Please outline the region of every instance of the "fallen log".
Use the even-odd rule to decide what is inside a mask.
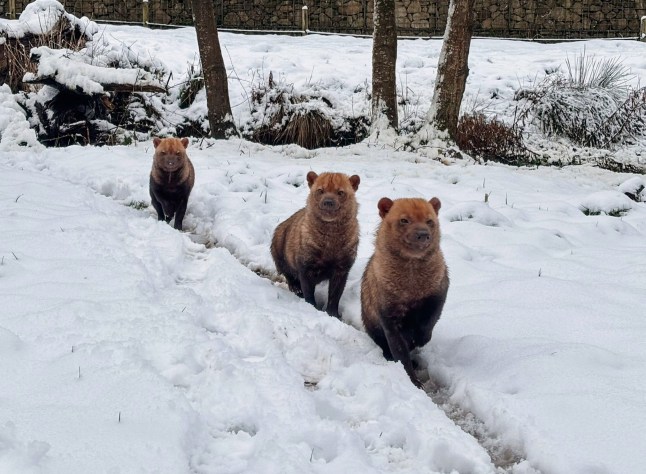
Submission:
[[[23,83],[30,84],[44,84],[55,88],[60,91],[71,91],[79,94],[95,96],[103,95],[107,92],[148,92],[161,93],[166,92],[165,88],[153,74],[140,68],[114,68],[92,65],[85,62],[83,57],[66,50],[52,49],[45,46],[31,49],[30,61],[38,63],[37,73],[26,73],[23,78]]]
[[[100,83],[101,86],[104,92],[138,92],[161,93],[167,92],[165,88],[159,85],[147,84],[131,84],[109,83]],[[28,84],[40,84],[50,86],[60,91],[66,90],[81,94],[96,95],[100,94],[96,92],[90,94],[81,87],[77,85],[72,88],[66,83],[57,81],[56,76],[43,76],[41,77],[36,76],[32,77],[27,77],[23,79],[23,83]]]

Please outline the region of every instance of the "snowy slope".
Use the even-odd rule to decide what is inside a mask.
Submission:
[[[641,427],[646,416],[646,375],[643,309],[646,280],[646,208],[636,202],[624,217],[586,216],[578,207],[601,190],[611,193],[627,177],[591,168],[520,170],[505,167],[415,162],[415,155],[360,146],[323,152],[308,158],[294,157],[295,147],[273,148],[233,140],[190,148],[197,178],[185,223],[197,236],[182,235],[155,221],[151,208],[139,211],[121,205],[145,200],[152,147],[81,148],[5,154],[3,201],[9,203],[11,238],[3,243],[2,292],[15,301],[1,325],[24,351],[12,356],[25,365],[31,351],[40,354],[46,364],[63,365],[46,395],[69,407],[82,406],[112,385],[116,400],[108,396],[95,408],[113,429],[105,438],[119,434],[118,411],[126,421],[154,400],[178,420],[163,441],[175,446],[163,452],[203,473],[224,462],[226,472],[294,472],[311,469],[429,472],[488,472],[486,455],[461,435],[423,393],[410,386],[401,367],[385,363],[371,341],[359,330],[359,278],[372,250],[372,235],[378,220],[375,204],[380,196],[440,196],[443,244],[453,280],[448,303],[431,344],[422,353],[433,379],[448,388],[453,402],[473,412],[541,472],[640,472],[644,445]],[[207,248],[191,241],[218,242],[252,269],[273,274],[268,245],[273,227],[305,201],[304,176],[309,169],[356,172],[363,178],[359,189],[361,245],[341,306],[347,326],[309,307],[282,288],[251,273],[222,248]],[[16,425],[22,443],[35,440],[51,444],[46,467],[61,462],[51,434],[40,436],[27,428],[36,421],[14,416],[24,411],[8,408],[3,416]],[[129,420],[140,435],[160,432],[143,412],[143,420]],[[74,431],[96,425],[98,414],[91,412],[80,418]],[[150,380],[137,388],[123,374],[141,372]],[[38,401],[10,394],[32,410],[43,410]],[[15,384],[30,392],[44,375]],[[73,460],[80,449],[66,441],[64,449]],[[97,387],[86,380],[101,369]],[[320,467],[308,464],[319,449]],[[150,462],[136,457],[134,467]]]
[[[240,265],[225,249],[208,249],[149,217],[97,194],[86,187],[40,173],[3,167],[2,201],[7,203],[2,242],[1,293],[5,302],[1,320],[2,366],[0,472],[347,472],[351,470],[385,472],[396,466],[400,472],[493,472],[485,451],[456,427],[424,393],[412,387],[399,367],[384,362],[366,335],[323,314]]]

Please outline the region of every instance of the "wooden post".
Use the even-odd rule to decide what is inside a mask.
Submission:
[[[309,6],[305,5],[302,8],[302,30],[304,35],[307,35],[309,28],[309,20],[308,7]]]
[[[16,7],[15,0],[9,0],[8,4],[8,8],[9,18],[11,19],[15,19],[16,17]]]
[[[148,26],[149,24],[149,0],[142,0],[142,22],[144,26]]]
[[[641,18],[640,25],[640,38],[638,38],[642,41],[646,41],[646,16],[642,16]]]

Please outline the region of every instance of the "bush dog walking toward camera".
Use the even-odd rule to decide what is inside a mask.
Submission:
[[[194,167],[186,153],[186,149],[189,143],[187,138],[161,138],[154,137],[153,142],[155,149],[152,168],[150,175],[149,188],[152,204],[158,215],[158,220],[164,220],[168,222],[175,216],[174,229],[182,230],[183,219],[185,215],[189,196],[194,184],[195,176]]]
[[[368,264],[362,277],[361,290],[362,319],[367,332],[383,351],[385,359],[401,361],[412,382],[418,387],[423,386],[414,371],[410,353],[414,348],[421,347],[430,341],[433,329],[439,318],[445,302],[449,284],[448,272],[440,246],[440,232],[437,214],[441,205],[440,200],[434,197],[428,202],[423,199],[412,198],[393,200],[382,198],[377,205],[382,220],[376,235],[375,251]]]
[[[338,307],[350,270],[356,258],[359,236],[359,227],[357,217],[358,206],[355,197],[360,181],[359,175],[349,176],[339,173],[323,173],[319,176],[311,170],[307,175],[307,180],[310,190],[306,206],[278,225],[274,233],[271,246],[271,253],[278,271],[285,276],[290,290],[315,306],[314,292],[316,284],[329,279],[328,301],[326,310],[329,315],[340,318]]]

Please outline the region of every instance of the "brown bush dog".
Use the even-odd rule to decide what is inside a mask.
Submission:
[[[379,213],[382,219],[376,235],[375,251],[364,272],[361,285],[362,320],[367,332],[383,351],[384,357],[389,360],[401,361],[412,382],[421,389],[422,384],[415,373],[410,353],[414,348],[421,347],[430,341],[433,329],[440,317],[447,295],[449,284],[448,272],[440,246],[440,229],[437,215],[441,205],[439,199],[435,197],[428,202],[423,199],[411,198],[392,200],[383,197],[378,204]]]
[[[155,149],[152,168],[150,175],[149,188],[152,204],[158,215],[158,220],[165,220],[168,224],[174,215],[174,229],[182,230],[183,220],[186,210],[189,196],[194,184],[195,174],[193,165],[185,152],[189,142],[187,138],[162,138],[154,137],[153,142]]]
[[[359,227],[357,217],[358,206],[355,197],[360,181],[359,175],[349,176],[339,173],[323,173],[319,176],[311,170],[307,175],[307,180],[310,190],[306,206],[278,225],[272,238],[271,251],[278,272],[285,276],[290,290],[315,306],[314,290],[317,284],[329,279],[328,300],[326,310],[329,315],[340,318],[338,305],[346,284],[349,272],[356,258],[359,236]]]

